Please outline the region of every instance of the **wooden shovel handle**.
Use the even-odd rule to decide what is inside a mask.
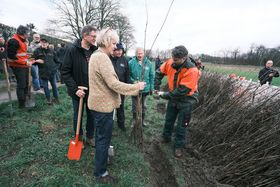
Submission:
[[[6,59],[2,59],[4,67],[5,75],[6,77],[7,87],[9,99],[10,102],[12,100],[11,95],[11,88],[10,84],[9,75],[7,64]]]
[[[82,111],[83,107],[83,97],[80,97],[79,105],[78,116],[77,122],[76,135],[77,136],[79,135],[81,120]],[[82,86],[78,86],[79,89],[83,90],[87,90],[87,88]]]

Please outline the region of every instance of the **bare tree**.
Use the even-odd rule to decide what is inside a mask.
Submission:
[[[239,56],[240,52],[240,50],[241,49],[237,48],[235,49],[230,53],[232,53],[232,57],[234,60],[235,61],[236,61],[238,56]]]
[[[111,27],[117,29],[123,42],[124,42],[128,48],[131,44],[129,42],[134,40],[133,33],[133,28],[130,23],[128,18],[120,13],[120,0],[82,0],[84,1],[76,0],[52,0],[57,10],[58,14],[58,19],[49,20],[49,27],[45,32],[53,34],[55,33],[61,35],[66,35],[72,38],[81,38],[80,32],[83,26],[90,24],[95,26],[96,28],[101,29],[107,27]]]
[[[129,20],[128,17],[125,16],[121,14],[117,15],[116,14],[115,20],[117,20],[113,23],[114,25],[113,27],[116,29],[120,38],[120,42],[124,43],[126,47],[126,51],[132,47],[135,42],[135,39],[133,35],[134,29],[132,25],[131,25]]]
[[[76,0],[53,0],[53,2],[57,10],[58,16],[57,15],[58,19],[57,18],[49,21],[54,31],[56,32],[65,34],[75,38],[81,38],[80,33],[82,27],[93,22],[93,17],[94,13],[97,8],[97,6],[96,1],[92,0],[82,0],[84,1]]]

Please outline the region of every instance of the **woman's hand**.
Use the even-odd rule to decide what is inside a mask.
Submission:
[[[145,87],[146,83],[144,82],[139,82],[135,84],[138,84],[140,90],[143,90]]]

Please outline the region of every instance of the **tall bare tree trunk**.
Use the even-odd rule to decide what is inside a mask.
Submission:
[[[132,122],[133,127],[130,138],[130,141],[135,145],[141,150],[143,150],[144,143],[143,138],[142,120],[142,104],[141,99],[142,101],[142,96],[140,93],[137,97],[136,114],[136,119]]]

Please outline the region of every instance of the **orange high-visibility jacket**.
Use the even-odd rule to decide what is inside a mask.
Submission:
[[[198,87],[198,82],[200,75],[198,68],[192,63],[190,62],[186,62],[183,66],[180,71],[173,68],[172,65],[173,61],[174,60],[170,59],[165,62],[165,63],[161,65],[160,69],[161,73],[162,73],[167,76],[168,80],[168,85],[170,93],[171,92],[177,88],[181,86],[185,87],[189,89],[189,91],[186,96],[191,96],[197,91]]]
[[[22,40],[19,36],[18,34],[15,34],[12,38],[18,41],[19,45],[19,49],[17,51],[17,55],[16,53],[17,60],[13,61],[7,61],[9,62],[9,66],[14,67],[18,67],[27,68],[28,66],[26,64],[28,57],[29,57],[27,53],[27,46]]]

